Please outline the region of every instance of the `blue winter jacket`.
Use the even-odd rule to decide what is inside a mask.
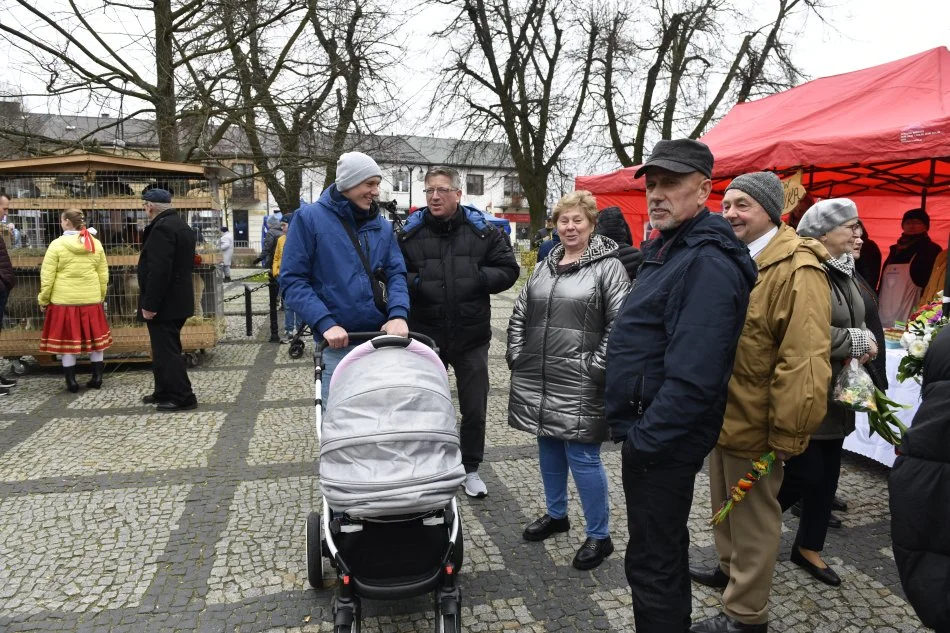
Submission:
[[[288,232],[281,264],[279,284],[283,290],[285,303],[320,335],[336,324],[349,332],[377,331],[388,319],[407,318],[409,306],[405,264],[390,223],[377,212],[356,230],[359,241],[366,253],[372,272],[382,268],[387,277],[388,314],[382,314],[375,306],[370,279],[348,234],[338,218],[357,228],[351,204],[331,184],[316,202],[302,207],[294,214],[293,228]]]
[[[614,322],[607,349],[605,409],[613,440],[626,440],[625,457],[644,466],[670,461],[699,465],[715,445],[721,429],[729,381],[751,291],[757,277],[757,269],[746,246],[736,238],[730,224],[719,215],[705,210],[678,228],[642,245],[644,259],[634,286]]]
[[[556,230],[552,231],[551,239],[542,242],[538,249],[537,260],[539,263],[544,260],[555,246],[560,243],[560,239]]]

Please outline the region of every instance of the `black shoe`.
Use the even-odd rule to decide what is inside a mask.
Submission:
[[[5,388],[11,388],[17,384],[17,379],[10,377],[8,378],[0,377],[0,387]]]
[[[791,562],[802,568],[815,578],[828,585],[836,587],[841,584],[841,580],[834,570],[829,566],[822,568],[815,565],[808,561],[801,553],[798,545],[794,544],[792,549],[790,559]]]
[[[689,630],[692,633],[767,633],[768,629],[768,623],[754,624],[746,624],[738,621],[723,613],[721,613],[713,618],[693,623]]]
[[[197,407],[197,401],[188,403],[180,404],[169,402],[161,402],[156,405],[156,410],[166,412],[192,410]]]
[[[230,282],[232,281],[231,277],[227,276],[224,277],[224,282]]]
[[[0,397],[6,396],[10,394],[10,389],[5,387],[0,387]]]
[[[690,578],[697,583],[705,586],[722,590],[728,585],[729,577],[718,566],[711,570],[690,566],[689,571]]]
[[[544,515],[527,526],[523,533],[523,539],[530,541],[542,541],[555,533],[566,532],[570,530],[570,523],[567,517],[556,519],[545,513]]]
[[[90,379],[86,384],[87,388],[99,389],[101,388],[104,372],[104,367],[105,365],[103,361],[93,362],[91,364],[92,375]]]
[[[839,512],[848,512],[848,504],[843,500],[836,496],[835,496],[832,503],[832,510]]]
[[[828,528],[839,529],[843,528],[843,523],[841,519],[833,514],[829,514],[828,524]],[[790,509],[793,515],[800,518],[802,510],[800,502],[792,505]]]
[[[160,402],[153,393],[142,397],[142,403],[147,405],[156,404]]]
[[[595,568],[601,564],[605,558],[614,552],[614,547],[609,536],[604,539],[596,539],[589,536],[576,554],[572,562],[573,567],[580,570],[587,570]]]
[[[77,393],[79,390],[79,385],[76,379],[76,366],[64,367],[64,376],[68,391],[72,393]]]

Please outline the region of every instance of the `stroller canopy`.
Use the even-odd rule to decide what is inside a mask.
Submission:
[[[436,354],[423,344],[413,340],[407,347],[375,347],[371,341],[359,346],[343,359],[332,374],[328,407],[322,423],[319,471],[322,490],[331,508],[357,518],[374,518],[430,511],[444,507],[452,498],[464,478],[455,414],[445,368]]]

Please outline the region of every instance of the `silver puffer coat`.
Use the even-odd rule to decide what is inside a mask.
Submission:
[[[564,254],[564,245],[558,245],[544,261],[538,265],[519,296],[509,323],[506,359],[512,372],[508,412],[509,426],[541,436],[587,443],[600,443],[608,438],[603,396],[607,342],[612,324],[631,287],[626,271],[615,255],[618,247],[613,240],[594,234],[580,261],[559,275],[557,266]]]

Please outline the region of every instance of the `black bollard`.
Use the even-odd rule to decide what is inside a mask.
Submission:
[[[278,284],[275,278],[271,276],[268,284],[269,296],[270,342],[280,342],[278,331],[277,308],[278,298]]]
[[[244,286],[245,312],[246,334],[248,337],[252,336],[252,304],[251,289],[246,283]]]

